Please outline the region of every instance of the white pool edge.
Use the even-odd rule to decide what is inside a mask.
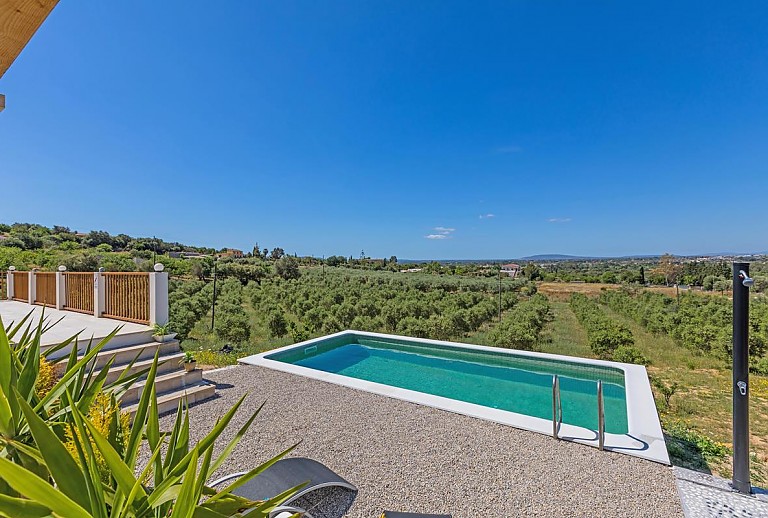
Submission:
[[[296,348],[302,349],[333,338],[350,334],[375,338],[384,338],[437,345],[451,348],[480,350],[511,355],[564,361],[587,365],[616,368],[624,371],[627,408],[628,434],[605,434],[605,449],[634,456],[668,465],[670,463],[647,372],[644,366],[616,362],[459,343],[352,330],[347,330],[239,359],[240,363],[264,367],[427,406],[464,415],[487,420],[537,433],[552,435],[552,421],[448,398],[326,372],[269,359],[268,356]],[[562,423],[558,438],[597,447],[598,443],[596,431]]]

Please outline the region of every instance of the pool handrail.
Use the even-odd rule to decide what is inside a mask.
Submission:
[[[597,395],[598,417],[598,447],[600,451],[604,450],[605,436],[605,419],[604,406],[603,391],[602,380],[597,380]]]
[[[559,439],[559,428],[562,421],[562,403],[560,389],[559,376],[555,374],[552,381],[552,414],[553,438]]]

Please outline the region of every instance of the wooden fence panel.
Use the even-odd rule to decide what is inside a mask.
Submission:
[[[35,278],[35,298],[34,303],[40,305],[56,307],[56,274],[53,272],[34,272]]]
[[[90,314],[94,314],[94,273],[90,272],[64,272],[65,300],[64,308],[72,311]]]
[[[12,272],[14,285],[13,294],[13,299],[18,301],[29,302],[29,297],[28,272],[23,272],[15,271]]]
[[[149,324],[149,274],[144,272],[123,272],[119,273],[105,272],[103,276],[105,288],[105,309],[102,316],[116,319],[145,324]]]

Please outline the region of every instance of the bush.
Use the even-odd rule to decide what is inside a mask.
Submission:
[[[570,305],[580,323],[584,326],[587,332],[589,344],[593,352],[600,358],[611,359],[618,348],[632,346],[634,341],[631,331],[623,325],[608,317],[595,301],[580,293],[573,293],[570,299]]]
[[[613,354],[613,360],[624,363],[632,363],[646,366],[651,363],[649,359],[643,355],[640,350],[633,346],[623,345],[616,349]]]
[[[120,411],[120,407],[114,396],[100,393],[95,398],[88,412],[87,417],[98,432],[111,439],[118,451],[124,451],[126,441],[130,434],[130,417],[128,413]],[[83,465],[78,453],[77,445],[86,439],[76,427],[69,427],[66,432],[65,446],[74,459],[82,469]],[[108,483],[110,479],[110,468],[102,453],[89,437],[90,446],[94,451],[94,458],[98,472],[103,482]]]
[[[285,336],[288,330],[287,325],[287,321],[284,316],[282,312],[273,312],[269,317],[268,321],[268,325],[270,332],[273,337],[278,338]]]
[[[768,376],[768,357],[763,357],[756,361],[751,364],[751,369],[754,373],[766,376]]]
[[[509,310],[502,321],[490,333],[490,340],[497,346],[525,350],[534,350],[540,339],[542,330],[545,324],[551,317],[549,301],[543,295],[537,294]]]
[[[241,344],[246,343],[250,336],[250,326],[247,315],[242,306],[225,303],[221,305],[221,310],[218,314],[216,325],[216,333],[223,341],[230,341]]]
[[[38,398],[43,398],[51,391],[58,381],[58,377],[56,373],[55,363],[46,359],[46,357],[41,355],[39,362],[38,374],[35,386],[35,388]]]
[[[676,382],[668,383],[658,378],[652,377],[651,382],[654,388],[656,388],[658,393],[660,393],[663,399],[666,409],[669,409],[671,405],[671,398],[677,391],[680,385]]]
[[[275,262],[275,273],[286,280],[293,279],[297,279],[300,277],[299,264],[296,258],[289,256],[283,256]]]

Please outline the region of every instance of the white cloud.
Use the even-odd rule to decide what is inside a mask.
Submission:
[[[518,153],[523,151],[523,147],[516,145],[510,145],[506,146],[499,147],[495,150],[499,153],[504,154]]]
[[[448,227],[438,226],[433,229],[435,233],[424,236],[427,239],[437,240],[450,239],[452,238],[452,233],[457,229]]]
[[[495,217],[495,214],[489,213],[487,214],[481,214],[479,217],[479,219],[490,219]]]
[[[569,217],[551,217],[553,218],[548,218],[546,221],[550,223],[565,223],[569,222],[573,219]]]

